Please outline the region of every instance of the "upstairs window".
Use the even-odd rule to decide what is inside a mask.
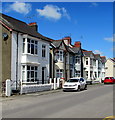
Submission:
[[[80,64],[80,56],[76,56],[75,59],[75,63]]]
[[[25,42],[25,38],[23,38],[23,53],[25,53],[25,44],[26,46]]]
[[[38,52],[37,49],[38,51],[38,42],[34,40],[32,40],[28,38],[27,41],[27,53],[34,54],[36,54],[37,56]]]
[[[56,60],[59,61],[63,61],[63,51],[61,50],[59,51],[57,51],[56,54]]]
[[[23,47],[22,52],[25,53],[33,54],[34,56],[34,54],[37,55],[38,53],[38,41],[32,40],[28,38],[26,39],[27,38],[23,38]]]
[[[46,46],[44,45],[42,45],[42,57],[46,57]]]
[[[86,65],[88,65],[88,58],[86,58]]]

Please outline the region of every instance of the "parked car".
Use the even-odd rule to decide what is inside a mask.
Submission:
[[[90,80],[86,80],[86,82],[88,85],[92,85],[92,81]]]
[[[87,87],[86,80],[83,78],[71,78],[65,82],[63,86],[63,91],[75,91],[73,90],[77,91],[80,91],[82,89],[87,89]]]
[[[114,84],[112,83],[115,83],[115,78],[113,77],[105,77],[104,82],[104,84],[110,83]]]

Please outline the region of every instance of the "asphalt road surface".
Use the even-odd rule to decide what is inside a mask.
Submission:
[[[23,97],[23,95],[15,97],[15,99],[6,99],[2,101],[2,117],[5,118],[104,118],[108,116],[112,116],[113,114],[113,85],[91,85],[93,86],[88,86],[88,88],[89,89],[78,92],[64,92],[61,90],[55,93],[53,93],[42,95],[38,95],[37,93],[25,95]]]

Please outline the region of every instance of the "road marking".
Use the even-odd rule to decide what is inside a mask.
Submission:
[[[114,120],[115,116],[109,116],[103,119],[104,120]]]

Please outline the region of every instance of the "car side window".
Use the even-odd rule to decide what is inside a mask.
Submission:
[[[79,81],[84,82],[84,79],[82,78],[79,79],[81,80]]]

